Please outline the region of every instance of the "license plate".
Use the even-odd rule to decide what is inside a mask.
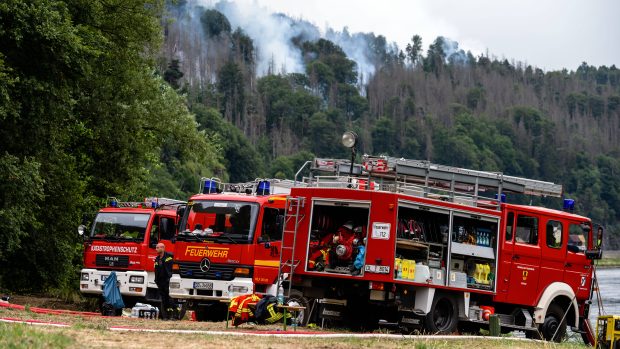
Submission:
[[[194,282],[192,286],[196,289],[209,290],[213,290],[213,283],[211,282]]]
[[[377,265],[365,265],[365,271],[371,273],[385,274],[389,274],[390,270],[390,268],[389,266]]]

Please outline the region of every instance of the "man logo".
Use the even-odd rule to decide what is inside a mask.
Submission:
[[[200,263],[200,270],[205,273],[210,269],[211,263],[208,258],[204,258]]]
[[[586,276],[582,276],[581,279],[581,287],[585,287],[586,282],[587,280]]]
[[[523,271],[522,273],[522,277],[523,281],[526,281],[528,276],[528,271]]]

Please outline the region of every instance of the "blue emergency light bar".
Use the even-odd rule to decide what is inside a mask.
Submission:
[[[203,194],[207,194],[216,193],[217,191],[217,184],[215,181],[207,179],[207,180],[204,181]]]
[[[564,199],[563,202],[563,207],[564,211],[574,211],[575,201],[574,199]]]
[[[257,190],[257,195],[269,195],[270,193],[270,182],[268,181],[261,181],[258,183]]]
[[[110,206],[114,208],[117,208],[118,206],[118,201],[114,200],[113,199],[110,203]]]
[[[506,194],[502,193],[501,196],[501,200],[499,200],[503,203],[507,202],[506,201]],[[498,194],[495,194],[495,198],[497,201],[498,197]]]

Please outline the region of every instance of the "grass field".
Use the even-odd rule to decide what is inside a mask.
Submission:
[[[464,339],[457,336],[453,339],[416,338],[412,339],[384,338],[283,338],[268,336],[257,336],[238,335],[240,330],[278,330],[281,326],[263,326],[243,325],[238,329],[229,330],[231,335],[194,334],[176,333],[156,333],[113,331],[107,329],[112,326],[123,326],[135,328],[191,330],[225,330],[225,323],[203,323],[186,321],[174,322],[120,318],[85,317],[62,315],[46,315],[0,308],[0,317],[7,318],[67,323],[71,326],[62,328],[0,323],[0,348],[169,348],[173,347],[192,348],[323,348],[411,348],[415,349],[430,348],[461,348],[465,349],[480,348],[500,349],[505,348],[548,348],[569,349],[586,348],[578,343],[567,343],[559,344],[540,342],[482,337],[471,339]]]
[[[604,258],[599,261],[598,260],[597,266],[602,267],[619,267],[620,265],[620,258]]]

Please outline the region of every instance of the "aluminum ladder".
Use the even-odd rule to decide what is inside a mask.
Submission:
[[[301,259],[295,259],[295,250],[297,233],[301,222],[306,217],[301,212],[305,204],[305,197],[291,197],[287,197],[285,218],[280,255],[276,293],[276,297],[280,297],[280,288],[285,281],[289,280],[288,285],[288,292],[281,296],[290,295],[292,287],[292,279],[295,268],[300,264]]]

